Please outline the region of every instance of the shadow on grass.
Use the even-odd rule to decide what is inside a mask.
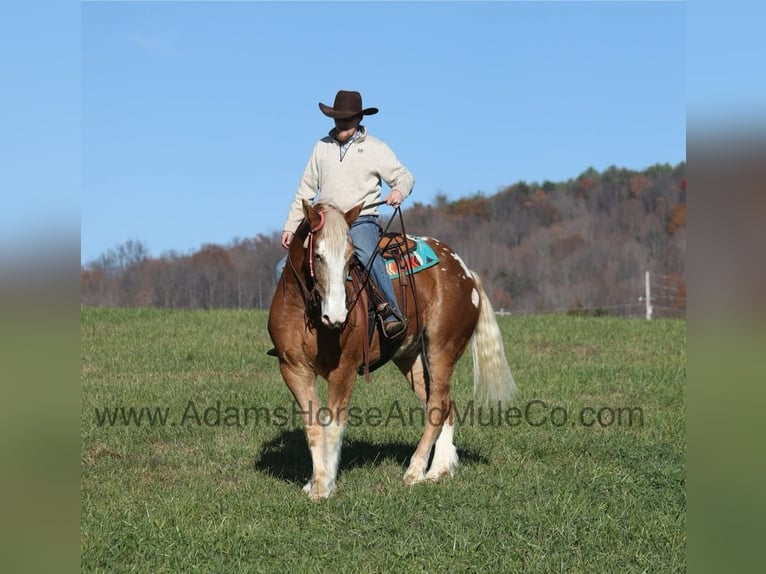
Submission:
[[[311,459],[303,429],[283,430],[263,445],[254,465],[255,471],[267,473],[277,479],[293,483],[304,483],[310,478],[312,469]],[[361,466],[379,466],[387,461],[392,461],[401,466],[404,471],[417,445],[399,442],[375,443],[354,439],[344,439],[339,469],[339,473]],[[460,464],[488,464],[488,460],[485,456],[471,451],[457,448]]]

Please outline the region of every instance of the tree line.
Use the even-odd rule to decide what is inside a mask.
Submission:
[[[434,236],[454,248],[472,269],[478,272],[496,309],[520,313],[558,312],[627,315],[639,314],[643,305],[637,298],[643,294],[644,272],[649,269],[660,282],[653,296],[657,316],[683,316],[685,309],[686,201],[686,164],[658,164],[640,172],[613,166],[601,172],[591,168],[567,182],[518,182],[492,195],[477,194],[452,201],[440,194],[432,204],[414,202],[402,212],[407,234]],[[233,241],[227,245],[208,244],[190,254],[169,253],[153,258],[140,240],[131,240],[110,250],[81,268],[81,303],[86,306],[140,306],[182,308],[268,308],[276,285],[275,268],[283,253],[278,232]],[[391,226],[398,231],[398,217]]]

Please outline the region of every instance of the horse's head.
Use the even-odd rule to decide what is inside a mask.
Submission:
[[[346,279],[348,275],[350,260],[354,251],[349,232],[350,226],[356,219],[362,208],[361,204],[344,213],[332,205],[320,204],[314,207],[304,200],[303,205],[304,215],[309,225],[308,251],[307,255],[309,270],[321,300],[321,319],[323,324],[332,328],[339,328],[346,320],[348,312],[346,294]]]

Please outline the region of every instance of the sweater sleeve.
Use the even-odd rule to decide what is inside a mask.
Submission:
[[[289,209],[288,215],[283,227],[284,231],[295,232],[304,217],[302,206],[302,200],[305,199],[311,202],[315,197],[318,190],[318,143],[314,149],[306,165],[293,200]]]
[[[414,185],[414,178],[404,165],[403,166],[394,153],[387,145],[383,143],[381,152],[380,173],[382,180],[392,189],[400,192],[403,198],[408,197],[412,192]]]

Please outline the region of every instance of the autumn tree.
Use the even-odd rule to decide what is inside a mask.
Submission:
[[[648,269],[673,279],[678,296],[666,306],[677,314],[685,308],[686,204],[686,165],[658,164],[640,172],[612,166],[601,172],[590,167],[575,178],[562,182],[517,182],[491,195],[477,193],[451,200],[441,192],[431,206],[414,201],[402,213],[408,234],[433,236],[455,249],[470,268],[480,275],[495,308],[523,313],[596,309],[615,314],[641,313],[638,296],[643,293],[643,273]],[[150,306],[184,308],[268,308],[276,286],[275,265],[284,254],[278,233],[235,240],[228,245],[205,245],[189,255],[170,252],[153,259],[143,242],[132,240],[109,250],[81,270],[81,300],[85,305]]]

